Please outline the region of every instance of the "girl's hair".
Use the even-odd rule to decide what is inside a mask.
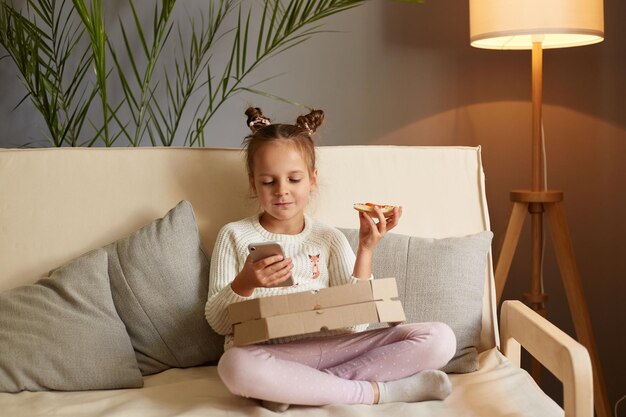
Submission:
[[[247,119],[247,125],[251,129],[252,133],[245,138],[243,142],[246,150],[246,165],[249,178],[252,178],[254,174],[254,156],[260,148],[266,144],[277,141],[282,140],[288,141],[295,146],[300,153],[307,164],[310,175],[315,171],[315,151],[312,136],[323,122],[324,118],[324,114],[322,110],[313,110],[308,114],[299,116],[294,125],[288,124],[272,124],[269,118],[263,116],[261,109],[257,107],[249,107],[245,112]]]

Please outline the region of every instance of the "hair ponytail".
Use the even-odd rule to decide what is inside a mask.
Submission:
[[[321,110],[311,110],[311,112],[306,115],[302,115],[298,117],[296,121],[296,125],[307,131],[311,137],[315,133],[318,127],[323,123],[324,119],[324,112]]]
[[[265,117],[262,113],[261,109],[257,107],[249,107],[245,112],[247,119],[247,125],[254,134],[260,129],[271,124],[270,118]]]

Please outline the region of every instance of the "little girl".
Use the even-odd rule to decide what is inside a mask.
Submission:
[[[366,325],[340,331],[328,331],[296,337],[277,339],[265,344],[240,347],[233,347],[232,330],[228,323],[227,306],[231,303],[254,298],[311,290],[372,279],[372,252],[381,238],[398,224],[403,210],[396,208],[387,218],[375,207],[376,220],[360,212],[359,246],[355,256],[342,232],[317,221],[304,213],[311,193],[316,187],[317,173],[312,135],[323,121],[323,111],[317,110],[297,118],[296,125],[272,124],[257,107],[246,110],[248,125],[253,132],[245,140],[247,169],[250,187],[262,210],[260,214],[225,225],[219,232],[212,256],[206,318],[215,331],[225,336],[225,352],[218,364],[218,373],[229,390],[236,395],[261,399],[264,406],[276,411],[284,411],[290,404],[313,405],[338,404],[373,404],[400,401],[442,400],[451,392],[451,384],[446,374],[438,370],[452,358],[456,348],[455,333],[444,323],[418,323],[360,332]],[[248,253],[248,244],[274,240],[281,243],[285,257],[278,255],[253,262]],[[288,287],[276,287],[291,276],[295,285]]]

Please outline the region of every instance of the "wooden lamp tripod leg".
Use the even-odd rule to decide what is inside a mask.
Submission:
[[[601,366],[596,346],[587,304],[584,297],[580,275],[575,260],[573,248],[563,208],[560,202],[544,204],[554,246],[556,257],[568,302],[570,312],[579,342],[588,349],[593,367],[594,397],[595,410],[597,415],[603,417],[613,415],[609,404]]]
[[[541,217],[543,213],[542,205],[537,203],[530,203],[526,201],[519,201],[516,196],[511,196],[514,200],[513,206],[502,247],[496,265],[495,275],[496,295],[496,301],[499,305],[519,239],[525,220],[527,212],[531,212],[533,229],[537,227],[541,228]],[[533,236],[532,256],[533,260],[532,266],[533,270],[532,291],[525,294],[526,301],[540,314],[545,317],[546,313],[543,302],[545,299],[540,287],[541,264],[542,252],[541,243],[543,238],[541,230],[534,230],[532,233],[539,236]],[[540,384],[541,366],[533,357],[531,360],[531,374],[537,383]],[[539,219],[535,218],[539,215]]]
[[[585,346],[589,352],[593,369],[594,391],[594,406],[597,417],[610,417],[612,413],[608,399],[601,366],[593,334],[591,322],[587,305],[584,295],[580,275],[575,260],[574,253],[562,203],[562,192],[555,190],[544,192],[537,192],[522,190],[514,190],[512,194],[513,206],[496,266],[495,279],[497,303],[500,303],[526,215],[534,204],[541,203],[552,237],[555,253],[569,308],[579,342]],[[533,377],[538,378],[538,367],[533,366]]]
[[[496,299],[498,305],[500,302],[516,249],[528,209],[528,203],[520,202],[514,202],[505,234],[504,241],[497,260],[495,273]]]

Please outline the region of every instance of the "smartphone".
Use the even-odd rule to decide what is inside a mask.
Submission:
[[[277,255],[281,255],[284,257],[282,246],[277,242],[264,242],[260,243],[253,243],[248,245],[248,249],[252,260],[256,262],[267,257]],[[276,287],[282,287],[289,286],[293,285],[293,280],[291,276],[288,279],[276,285]]]

